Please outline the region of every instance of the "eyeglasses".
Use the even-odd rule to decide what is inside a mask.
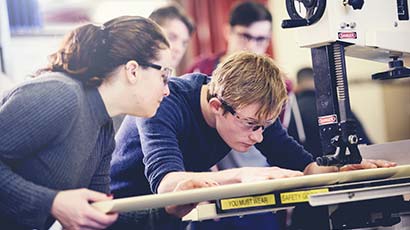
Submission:
[[[232,106],[227,103],[227,102],[220,98],[218,98],[220,101],[224,109],[230,113],[248,130],[256,131],[262,128],[262,132],[263,131],[268,127],[273,124],[275,120],[273,119],[264,121],[261,123],[252,118],[244,118],[239,115]]]
[[[240,37],[243,40],[247,42],[255,41],[258,45],[264,44],[270,40],[270,37],[262,36],[254,36],[248,33],[244,32],[235,32],[234,30],[234,33]]]
[[[167,85],[171,76],[173,71],[172,69],[168,67],[164,67],[160,65],[151,63],[140,63],[141,66],[144,66],[153,68],[159,70],[163,73],[162,76],[164,84],[165,85]]]

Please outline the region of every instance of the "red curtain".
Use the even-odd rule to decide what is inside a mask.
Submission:
[[[207,55],[209,54],[223,51],[226,47],[226,43],[225,39],[223,35],[223,27],[228,23],[229,17],[229,12],[232,5],[239,1],[237,0],[188,0],[187,11],[192,15],[194,20],[196,24],[196,33],[193,38],[193,48],[192,53],[194,56],[203,55]]]

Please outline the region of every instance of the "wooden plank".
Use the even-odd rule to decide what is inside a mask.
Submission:
[[[169,193],[148,195],[125,198],[111,200],[93,203],[93,206],[105,213],[112,212],[124,212],[163,207],[171,205],[179,205],[219,199],[252,195],[267,193],[281,190],[317,186],[351,182],[377,179],[406,177],[410,177],[410,165],[404,165],[391,168],[380,168],[343,172],[309,175],[296,177],[245,183],[226,185],[208,188],[203,188]]]

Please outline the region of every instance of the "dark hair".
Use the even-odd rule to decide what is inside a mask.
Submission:
[[[193,33],[194,29],[194,25],[192,21],[186,14],[181,7],[180,7],[176,5],[171,5],[163,7],[162,7],[155,10],[150,14],[149,18],[151,19],[160,25],[163,26],[166,21],[172,19],[177,19],[183,22],[185,26],[186,26],[188,30],[190,35]]]
[[[298,72],[297,70],[297,76],[296,74],[297,79],[297,83],[299,83],[305,80],[312,80],[314,75],[313,69],[309,67],[303,67],[305,68],[301,68]]]
[[[49,56],[49,63],[47,67],[38,71],[37,75],[45,71],[59,72],[63,72],[91,86],[99,86],[105,78],[119,66],[131,60],[135,60],[139,63],[147,63],[154,59],[158,58],[158,53],[160,49],[165,49],[171,47],[158,25],[149,19],[136,16],[123,16],[111,20],[100,26],[89,24],[80,27],[72,31],[66,36],[57,52]]]
[[[233,26],[237,25],[248,26],[253,23],[259,21],[264,21],[266,20],[271,22],[272,20],[272,16],[268,9],[263,5],[259,3],[253,2],[244,2],[237,5],[231,10],[230,19],[230,25]]]

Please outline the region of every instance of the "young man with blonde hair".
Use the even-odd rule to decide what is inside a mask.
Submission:
[[[188,178],[196,179],[205,178],[215,180],[219,185],[297,176],[308,174],[335,171],[337,167],[319,167],[313,161],[312,155],[290,137],[277,119],[287,96],[284,82],[280,71],[268,56],[245,52],[230,55],[223,63],[219,64],[211,80],[203,74],[191,74],[171,79],[169,83],[170,95],[164,99],[155,117],[147,119],[127,116],[117,135],[117,147],[113,156],[112,191],[116,197],[132,196],[147,193],[150,189],[155,193],[163,193],[173,191],[177,183]],[[248,167],[209,172],[208,169],[220,160],[232,149],[244,153],[253,145],[265,155],[271,167]],[[390,166],[390,162],[380,161],[367,161],[357,167],[367,167]],[[143,188],[144,183],[150,187]]]

